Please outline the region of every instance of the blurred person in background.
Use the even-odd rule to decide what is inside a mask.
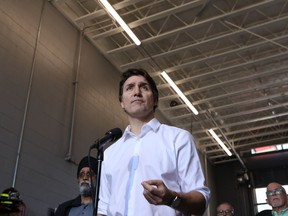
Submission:
[[[25,216],[25,207],[26,207],[24,203],[20,198],[20,194],[15,188],[11,187],[6,189],[1,193],[0,202],[0,215],[3,216]]]
[[[234,216],[234,208],[230,203],[226,202],[223,202],[219,204],[217,208],[217,216]]]
[[[282,186],[282,185],[276,182],[272,182],[267,185],[266,195],[267,197],[266,201],[272,208],[272,215],[275,216],[288,216],[288,210],[287,195],[286,191]]]
[[[65,216],[88,215],[93,215],[94,201],[95,186],[96,182],[97,166],[97,160],[96,158],[85,156],[80,162],[78,166],[77,174],[77,178],[79,187],[79,195],[75,198],[71,200],[65,202],[59,205],[56,210],[55,216]],[[89,160],[90,157],[90,162]],[[90,169],[89,167],[90,164]]]

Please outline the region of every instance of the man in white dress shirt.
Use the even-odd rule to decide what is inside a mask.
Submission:
[[[130,69],[122,74],[119,91],[119,98],[121,106],[126,113],[128,118],[129,124],[123,134],[122,138],[105,150],[104,160],[102,166],[100,190],[98,209],[98,215],[124,216],[155,216],[196,215],[201,215],[205,212],[210,196],[210,191],[204,184],[205,181],[192,135],[187,131],[160,123],[154,116],[158,103],[158,91],[155,82],[146,71],[139,69]]]

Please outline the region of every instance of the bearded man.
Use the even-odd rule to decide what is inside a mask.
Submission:
[[[97,168],[97,161],[95,158],[86,156],[80,162],[78,166],[77,175],[78,182],[79,186],[79,195],[74,199],[65,202],[59,205],[55,213],[55,216],[75,216],[79,215],[86,216],[91,216],[93,213],[93,199],[95,191],[96,178]],[[90,163],[90,168],[88,167]]]

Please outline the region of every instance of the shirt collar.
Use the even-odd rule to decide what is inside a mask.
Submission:
[[[146,134],[151,130],[155,132],[157,131],[161,124],[160,123],[156,118],[151,119],[148,123],[147,123],[142,126],[140,135],[139,136],[139,137],[143,137]],[[131,125],[128,125],[125,130],[122,137],[126,140],[127,139],[132,136],[134,136],[134,134],[129,130],[131,129]]]
[[[281,210],[279,214],[275,211],[272,211],[272,215],[277,215],[275,216],[280,215],[281,215],[285,212],[288,212],[288,208],[284,208],[286,209]]]

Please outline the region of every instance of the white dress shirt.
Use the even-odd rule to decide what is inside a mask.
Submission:
[[[102,166],[98,208],[98,214],[117,216],[169,216],[182,215],[166,205],[153,205],[148,202],[143,195],[143,189],[141,182],[147,180],[162,180],[169,189],[177,192],[184,193],[196,190],[204,195],[207,204],[210,197],[210,191],[204,184],[205,181],[192,135],[187,131],[171,126],[160,124],[158,120],[154,118],[148,123],[142,127],[141,133],[137,136],[130,132],[130,127],[128,126],[123,134],[122,138],[105,150]]]

